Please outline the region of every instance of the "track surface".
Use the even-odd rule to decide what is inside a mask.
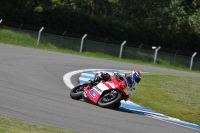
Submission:
[[[172,74],[186,75],[191,76],[200,76],[200,74],[196,74],[192,73],[166,69],[137,65],[106,60],[79,56],[32,49],[8,45],[0,44],[0,114],[2,115],[20,119],[32,122],[40,123],[83,133],[135,133],[169,133],[173,132],[180,133],[199,133],[199,131],[164,122],[165,121],[156,120],[145,116],[122,111],[123,110],[114,110],[106,109],[80,101],[72,100],[69,95],[70,89],[66,87],[62,79],[63,75],[72,71],[84,69],[93,69],[97,68],[106,69],[114,69],[129,70],[138,69],[143,71]],[[74,75],[71,79],[73,84],[77,84],[78,75]]]

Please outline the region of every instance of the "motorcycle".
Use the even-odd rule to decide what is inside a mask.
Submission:
[[[71,98],[77,100],[82,99],[86,102],[94,104],[104,108],[113,108],[111,107],[118,108],[121,104],[120,100],[126,100],[128,99],[131,92],[130,93],[130,89],[127,88],[127,83],[126,79],[117,75],[114,76],[114,77],[107,81],[102,81],[93,85],[94,86],[89,86],[89,83],[82,84],[75,87],[71,90],[70,95]]]

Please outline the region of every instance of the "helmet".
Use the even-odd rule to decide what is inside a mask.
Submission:
[[[133,80],[133,84],[138,84],[139,83],[141,79],[141,75],[140,71],[136,70],[135,70],[131,72],[130,71],[130,75],[132,82]]]

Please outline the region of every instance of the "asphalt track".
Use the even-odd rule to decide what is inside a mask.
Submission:
[[[53,52],[33,49],[1,44],[0,45],[0,114],[6,116],[33,122],[39,123],[83,133],[158,133],[199,133],[199,131],[176,125],[137,114],[130,113],[122,110],[114,110],[102,108],[81,101],[72,100],[69,95],[70,89],[66,87],[62,79],[64,74],[73,71],[85,69],[112,69],[129,70],[138,69],[142,71],[170,74],[175,74],[200,77],[200,74],[167,69],[144,66],[126,63],[122,63],[113,61],[80,56]],[[71,80],[73,84],[78,84],[77,82],[79,74],[77,74],[72,76]]]

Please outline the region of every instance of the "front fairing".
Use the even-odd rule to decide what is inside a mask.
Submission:
[[[101,82],[95,86],[93,86],[93,87],[89,89],[86,87],[85,86],[83,96],[86,100],[86,98],[90,100],[92,103],[97,104],[98,101],[104,91],[111,89],[111,88],[107,85],[111,83]]]
[[[97,104],[99,99],[104,92],[108,90],[113,90],[117,89],[119,91],[123,94],[123,99],[127,99],[131,93],[130,89],[126,86],[125,81],[126,80],[120,81],[119,82],[116,78],[112,78],[112,79],[106,82],[101,82],[95,86],[92,86],[94,87],[88,89],[87,87],[84,87],[83,98],[91,103],[96,104]]]
[[[89,99],[92,103],[97,104],[97,103],[99,99],[103,93],[105,91],[115,89],[119,89],[121,91],[120,85],[121,86],[123,86],[123,83],[116,80],[117,79],[112,79],[112,80],[105,82],[101,82],[95,86],[93,86],[93,87],[89,89],[86,86],[84,89],[83,98],[85,99]]]

